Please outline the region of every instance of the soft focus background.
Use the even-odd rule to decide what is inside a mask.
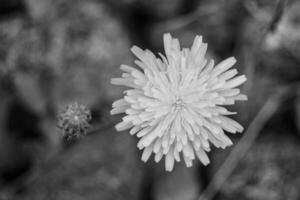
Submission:
[[[206,190],[207,199],[224,200],[300,200],[300,104],[298,83],[300,76],[300,0],[0,0],[0,200],[146,200],[195,200]],[[125,132],[117,133],[112,126],[120,118],[109,116],[110,104],[122,95],[122,88],[110,85],[110,78],[120,76],[119,64],[132,64],[133,58],[129,48],[134,44],[158,52],[162,52],[162,33],[169,32],[174,36],[179,38],[183,46],[190,46],[196,34],[203,35],[205,40],[209,45],[208,56],[218,61],[233,55],[239,60],[236,66],[240,72],[246,74],[248,81],[241,89],[250,99],[246,102],[239,103],[234,107],[239,113],[235,118],[245,126],[246,131],[242,134],[232,136],[235,145],[225,150],[215,149],[208,155],[212,161],[208,167],[203,167],[198,162],[191,168],[187,168],[182,164],[176,164],[173,173],[164,172],[164,163],[156,164],[152,161],[145,164],[140,161],[140,153],[136,147],[136,139]],[[93,130],[89,135],[82,139],[70,142],[63,139],[61,132],[57,127],[56,114],[68,104],[75,101],[83,104],[91,109]],[[246,136],[246,140],[241,140],[241,136]]]

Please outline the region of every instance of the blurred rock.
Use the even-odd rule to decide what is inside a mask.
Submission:
[[[221,191],[220,199],[225,200],[229,199],[252,200],[281,200],[283,199],[296,200],[300,198],[300,193],[298,189],[300,182],[299,168],[300,164],[299,138],[295,138],[281,133],[274,133],[272,134],[264,135],[263,137],[258,139],[251,148],[249,152],[245,155],[238,165],[229,179],[225,182]],[[220,165],[226,157],[228,151],[220,151],[213,155],[212,170],[211,174],[214,174]]]
[[[15,197],[15,199],[42,200],[52,199],[63,200],[99,199],[114,200],[128,199],[137,200],[140,194],[140,190],[142,173],[138,156],[134,141],[132,137],[125,133],[116,133],[113,129],[103,130],[100,134],[91,135],[79,141],[68,149],[60,152],[55,156],[48,160],[41,163],[41,166],[33,171],[33,176],[28,181],[23,191]]]
[[[173,171],[171,172],[161,172],[156,174],[156,178],[154,184],[153,194],[154,200],[196,200],[200,193],[201,185],[199,180],[199,174],[197,166],[194,166],[190,168],[187,168],[184,163],[180,162],[182,163],[177,163]],[[163,165],[159,165],[163,169],[164,171]]]

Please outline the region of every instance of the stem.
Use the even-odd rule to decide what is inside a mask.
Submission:
[[[225,182],[232,173],[235,168],[238,164],[240,160],[249,150],[263,128],[266,123],[267,123],[277,110],[283,101],[295,94],[299,90],[300,86],[299,82],[296,82],[285,87],[277,89],[274,94],[270,96],[266,102],[262,107],[249,126],[243,137],[231,152],[214,176],[212,180],[202,194],[200,195],[199,200],[210,200],[214,198],[217,193],[222,187]]]

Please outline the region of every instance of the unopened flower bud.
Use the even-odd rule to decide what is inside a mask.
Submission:
[[[62,130],[63,134],[63,136],[67,138],[68,139],[78,138],[87,134],[87,130],[89,129],[90,125],[89,123],[91,119],[91,114],[90,110],[83,105],[81,105],[76,102],[75,103],[69,104],[64,111],[61,112],[58,117],[58,127]]]

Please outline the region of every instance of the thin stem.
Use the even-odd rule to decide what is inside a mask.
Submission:
[[[116,119],[112,118],[114,119],[110,119],[104,123],[100,123],[99,125],[94,126],[88,131],[87,135],[95,134],[99,132],[108,128],[110,128],[116,123]]]
[[[262,129],[264,124],[268,121],[275,112],[279,106],[278,100],[271,96],[267,101],[250,125],[248,129],[242,138],[239,142],[231,152],[225,161],[221,166],[210,183],[200,197],[199,200],[209,200],[213,198],[221,188],[227,179],[231,174],[242,157],[250,148],[257,137],[259,133]]]
[[[300,87],[299,82],[296,82],[285,87],[277,89],[274,94],[270,96],[266,102],[262,107],[249,126],[247,130],[244,135],[239,142],[231,152],[225,161],[220,167],[214,176],[212,180],[204,191],[199,198],[199,200],[210,200],[214,198],[217,193],[222,187],[225,182],[232,173],[235,168],[238,164],[240,160],[249,150],[263,128],[266,123],[267,123],[277,110],[283,101],[292,96],[290,95],[297,95],[297,91],[298,91]]]

